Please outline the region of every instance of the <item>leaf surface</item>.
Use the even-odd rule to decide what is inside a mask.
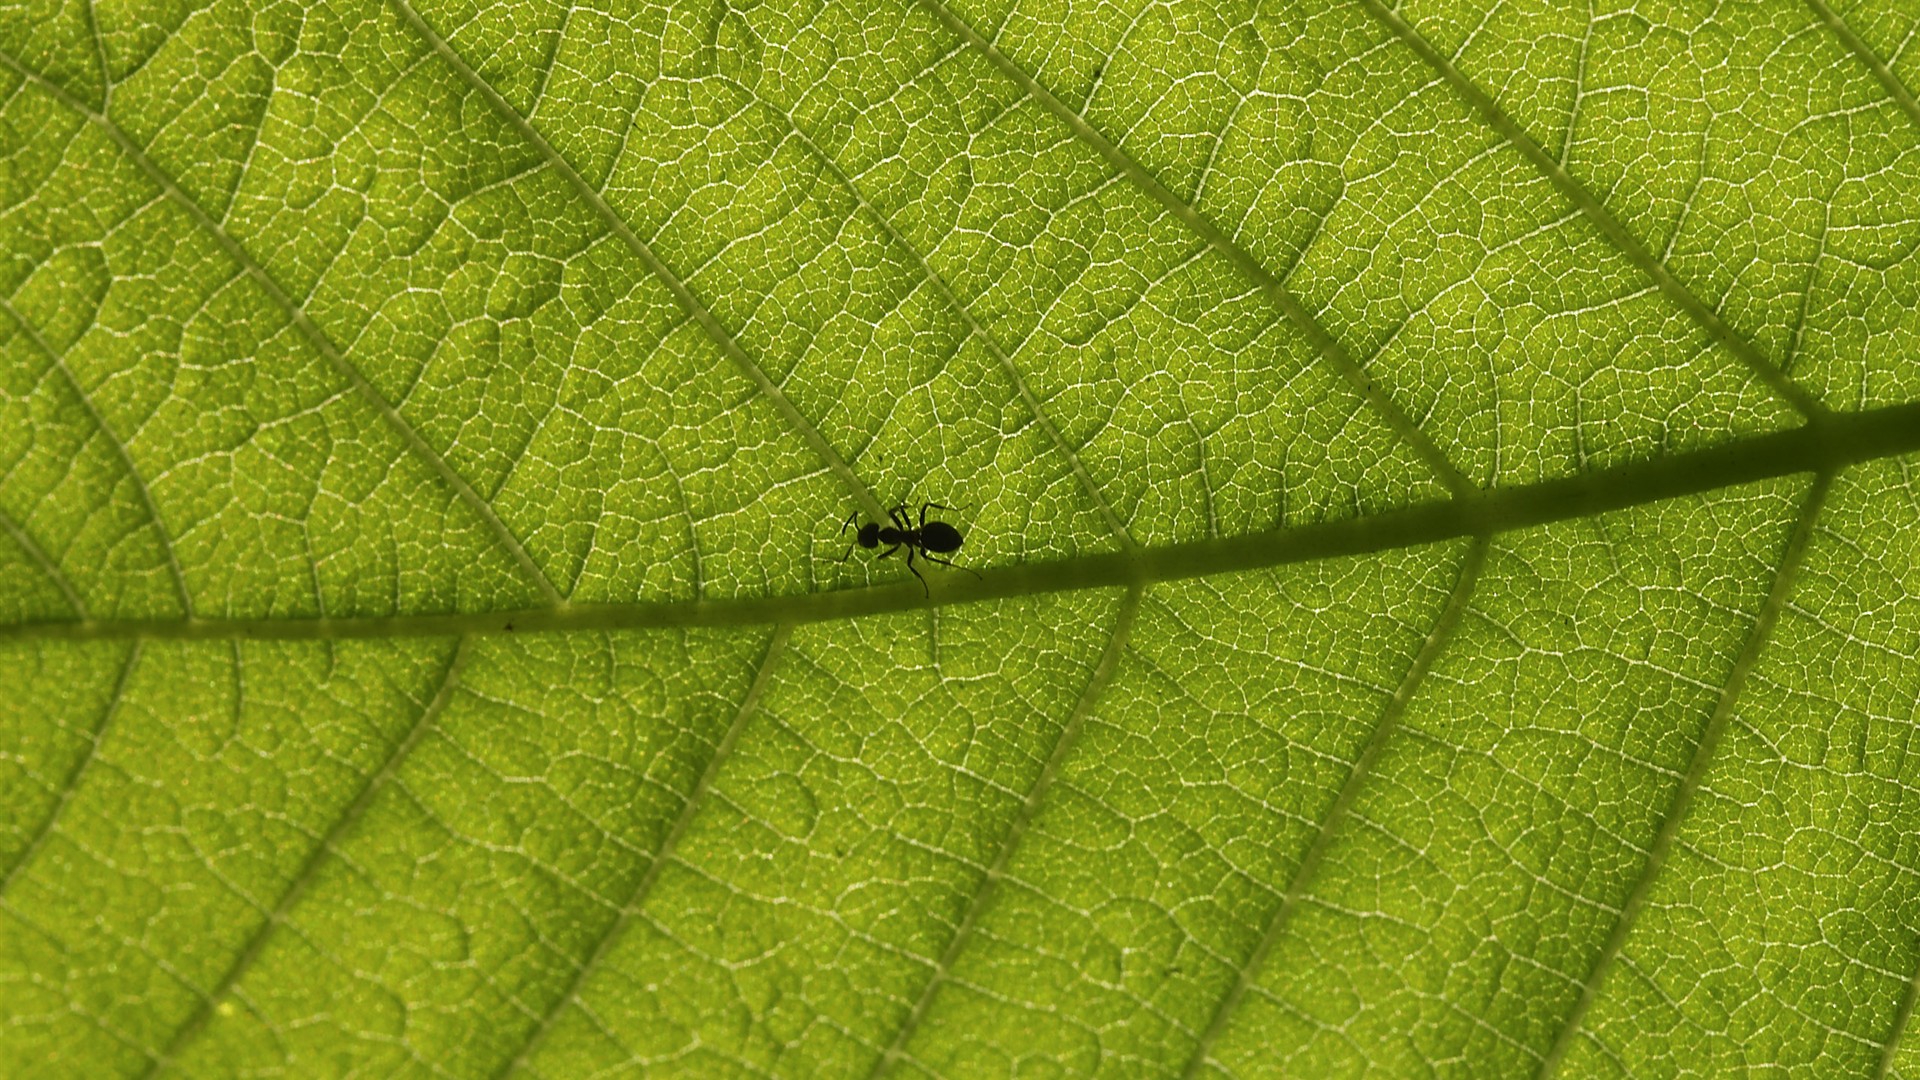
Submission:
[[[1908,752],[1920,717],[1920,121],[1915,14],[1898,5],[1205,4],[772,3],[626,7],[355,0],[323,5],[0,4],[0,1056],[26,1076],[513,1075],[1920,1075],[1910,1020],[1920,969],[1920,766]],[[956,571],[853,551],[839,524],[929,502],[966,533]]]

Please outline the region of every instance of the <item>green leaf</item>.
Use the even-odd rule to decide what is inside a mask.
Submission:
[[[1920,476],[1920,15],[1901,4],[1286,4],[690,3],[672,7],[342,2],[167,4],[0,3],[0,1057],[17,1076],[1131,1075],[1920,1075],[1912,1012],[1920,970]],[[841,523],[927,502],[966,533],[955,570],[854,549]]]

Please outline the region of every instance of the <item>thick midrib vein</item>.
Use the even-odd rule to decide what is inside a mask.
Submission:
[[[299,640],[684,626],[729,626],[816,622],[990,599],[1177,579],[1404,548],[1465,536],[1501,533],[1802,472],[1832,472],[1858,462],[1920,451],[1920,402],[1834,416],[1829,421],[1573,477],[1514,486],[1352,518],[1220,539],[986,569],[979,578],[941,577],[936,601],[925,600],[917,581],[808,594],[708,601],[590,605],[482,613],[322,619],[132,620],[33,622],[0,625],[0,638],[96,639],[146,636],[177,639],[257,638]]]
[[[576,967],[565,988],[550,1003],[518,1052],[506,1058],[492,1076],[503,1079],[515,1072],[536,1053],[567,1004],[576,1001],[589,976],[599,968],[621,938],[626,927],[643,906],[652,889],[698,812],[706,805],[707,797],[784,655],[792,630],[792,624],[777,625],[752,681],[721,739],[717,742],[656,851],[620,909],[592,945],[585,959]]]
[[[1581,991],[1536,1070],[1536,1080],[1546,1080],[1557,1073],[1638,918],[1647,905],[1654,886],[1664,868],[1699,787],[1712,764],[1741,693],[1791,593],[1795,578],[1834,478],[1833,472],[1822,472],[1814,478],[1780,560],[1779,569],[1735,661],[1668,808],[1659,825],[1642,868],[1581,985]]]
[[[170,535],[164,524],[147,484],[135,466],[127,446],[107,423],[65,363],[64,357],[52,349],[37,329],[16,311],[9,300],[0,299],[0,308],[21,330],[26,339],[42,354],[74,395],[91,422],[107,441],[126,471],[143,508],[156,531],[183,614],[188,618],[194,617],[191,597]]]
[[[922,253],[875,207],[847,174],[813,140],[788,113],[763,102],[768,111],[779,117],[809,154],[815,158],[895,244],[912,259],[923,276],[1000,365],[1021,400],[1070,469],[1123,549],[1136,550],[1138,545],[1088,471],[1080,457],[1045,410],[1006,351],[939,274],[935,272]],[[761,100],[749,90],[730,80],[724,80],[752,101]]]
[[[60,593],[76,617],[84,622],[88,617],[88,611],[83,601],[57,566],[24,528],[9,515],[0,509],[0,526]]]
[[[547,160],[603,222],[670,293],[686,315],[694,320],[730,361],[742,372],[851,494],[871,520],[885,521],[887,516],[881,502],[812,423],[797,408],[681,278],[671,270],[571,163],[437,32],[404,0],[390,0],[393,7],[458,77],[483,98],[509,127]]]
[[[1473,491],[1473,485],[1316,318],[1303,302],[1252,253],[1234,241],[1226,232],[1165,186],[1148,170],[1049,91],[939,0],[919,0],[934,16],[1067,127],[1075,136],[1218,252],[1280,309],[1316,350],[1415,453],[1449,492],[1457,496]]]
[[[169,1067],[204,1028],[218,1003],[237,985],[260,955],[272,934],[286,923],[287,917],[314,881],[319,870],[347,833],[359,820],[416,747],[433,728],[458,685],[460,670],[471,641],[463,636],[454,646],[437,689],[404,736],[398,741],[307,854],[274,903],[236,953],[226,969],[170,1039],[164,1050],[151,1060],[142,1078],[154,1077]]]
[[[1818,420],[1828,412],[1825,406],[1773,364],[1680,281],[1603,204],[1524,131],[1487,93],[1478,87],[1405,20],[1379,0],[1359,0],[1363,7],[1438,74],[1482,120],[1545,176],[1668,299],[1732,353],[1781,398],[1809,420]]]
[[[82,780],[92,766],[125,694],[126,689],[141,654],[141,644],[136,640],[128,650],[110,695],[98,721],[89,736],[87,749],[78,757],[63,779],[53,804],[14,861],[0,877],[0,898],[5,896],[19,875],[30,863],[52,834],[55,826]]]
[[[1916,126],[1920,126],[1920,103],[1885,61],[1878,56],[1824,0],[1807,0],[1808,6],[1827,26],[1832,33],[1862,62],[1881,83],[1895,102],[1908,116]]]
[[[1450,595],[1400,683],[1386,705],[1285,888],[1281,900],[1227,993],[1222,997],[1192,1051],[1181,1074],[1187,1080],[1199,1076],[1217,1040],[1260,973],[1271,950],[1284,933],[1302,898],[1308,894],[1328,850],[1340,835],[1350,809],[1428,672],[1452,639],[1476,587],[1490,544],[1488,536],[1476,537],[1464,559]]]
[[[522,544],[486,501],[420,434],[344,355],[304,309],[234,237],[190,196],[111,119],[70,95],[65,89],[21,64],[10,54],[0,50],[0,62],[70,110],[97,126],[173,204],[182,209],[263,292],[281,309],[305,339],[375,412],[413,454],[454,490],[458,498],[478,517],[546,602],[558,606],[565,601]]]
[[[1037,816],[1050,787],[1080,739],[1087,720],[1109,684],[1129,640],[1145,587],[1137,584],[1129,588],[1121,602],[1107,646],[1054,741],[1054,745],[1009,824],[992,861],[982,873],[959,922],[913,1004],[884,1051],[874,1061],[867,1075],[868,1080],[878,1080],[905,1056],[905,1048],[929,1010],[994,898],[1024,835]]]

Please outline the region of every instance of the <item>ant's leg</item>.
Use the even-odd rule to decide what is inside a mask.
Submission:
[[[876,556],[876,558],[885,558],[889,556],[899,549],[900,545],[896,544]]]
[[[979,573],[967,567],[961,567],[945,559],[940,558],[932,554],[923,552],[922,557],[950,568],[959,569],[972,574],[978,578],[984,579]]]
[[[926,514],[929,509],[935,509],[949,511],[963,510],[967,507],[957,507],[949,506],[927,502],[923,502],[920,509],[919,518],[920,526],[924,529]]]
[[[923,591],[928,599],[930,599],[930,588],[925,578],[914,565],[914,549],[910,547],[908,550],[907,563],[908,567],[913,574],[922,581]]]
[[[859,511],[857,510],[848,516],[839,533],[843,536],[848,527],[853,524],[854,520],[858,517]],[[846,562],[850,557],[852,551],[857,544],[857,537],[857,533],[855,543],[851,543],[846,552],[839,561]]]
[[[911,518],[904,503],[896,506],[889,511],[889,515],[899,529],[904,533],[912,530]]]

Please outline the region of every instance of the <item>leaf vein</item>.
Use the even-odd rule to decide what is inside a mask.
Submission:
[[[1915,1009],[1916,998],[1920,998],[1920,960],[1916,960],[1916,966],[1905,982],[1890,1030],[1880,1048],[1881,1054],[1876,1069],[1876,1080],[1881,1080],[1891,1074],[1896,1056]]]
[[[1122,598],[1110,638],[1086,685],[1055,738],[1053,746],[1009,824],[991,863],[984,869],[955,930],[935,962],[926,983],[891,1040],[867,1072],[868,1080],[878,1080],[906,1055],[906,1046],[924,1019],[991,904],[1027,829],[1037,817],[1041,804],[1065,762],[1076,746],[1089,716],[1109,684],[1127,645],[1145,588],[1135,582]]]
[[[471,640],[464,636],[455,643],[436,690],[405,735],[394,746],[308,852],[276,900],[254,928],[210,990],[201,995],[198,1005],[170,1038],[165,1048],[151,1059],[142,1079],[154,1077],[171,1067],[212,1018],[217,1002],[234,989],[260,956],[274,931],[287,923],[287,917],[312,885],[322,864],[359,820],[423,738],[431,731],[458,685],[460,670]]]
[[[1447,600],[1399,685],[1395,688],[1287,884],[1281,899],[1226,994],[1220,999],[1180,1073],[1187,1080],[1198,1076],[1216,1043],[1262,969],[1267,958],[1311,888],[1326,855],[1342,829],[1362,785],[1371,776],[1389,738],[1398,731],[1405,710],[1439,656],[1447,648],[1475,590],[1490,546],[1490,537],[1481,534],[1472,541]]]
[[[1724,346],[1777,395],[1810,421],[1827,416],[1827,407],[1791,379],[1687,287],[1603,203],[1544,150],[1493,100],[1397,13],[1379,0],[1360,0],[1370,13],[1437,73],[1480,118],[1550,181],[1630,262],[1659,287],[1663,295]]]
[[[887,516],[879,500],[819,430],[797,408],[678,274],[674,273],[592,185],[557,149],[487,81],[405,0],[390,0],[394,8],[458,77],[484,98],[495,113],[537,152],[547,158],[601,220],[626,245],[733,364],[756,386],[762,395],[845,486],[871,519],[882,520]]]
[[[0,299],[0,309],[21,328],[26,339],[44,356],[72,393],[93,425],[107,441],[129,477],[135,492],[156,533],[184,618],[193,619],[194,610],[182,567],[177,556],[174,541],[159,512],[147,482],[135,465],[126,444],[110,426],[83,389],[60,353],[54,351],[34,326],[21,316],[7,299]]]
[[[623,904],[590,948],[586,957],[575,969],[564,988],[541,1013],[520,1049],[505,1060],[493,1076],[503,1078],[519,1070],[540,1048],[567,1004],[576,1002],[589,976],[598,969],[623,936],[624,930],[644,905],[648,895],[699,811],[707,804],[707,798],[786,652],[793,624],[781,623],[775,629],[750,684],[726,730],[714,747],[676,816]],[[603,1033],[617,1043],[617,1037],[603,1028]],[[582,1011],[599,1023],[584,1005]]]
[[[87,1002],[70,999],[67,1006],[70,1013],[81,1018],[94,1028],[141,1057],[150,1059],[153,1053],[134,1037],[88,1006]],[[4,912],[18,924],[57,950],[66,950],[69,944],[29,917],[7,898],[0,896],[0,912]]]
[[[19,876],[49,839],[59,818],[97,757],[99,749],[122,702],[132,673],[142,652],[141,642],[135,641],[129,648],[123,661],[112,692],[98,722],[89,735],[87,748],[64,777],[54,803],[12,864],[0,877],[0,898],[4,898]]]
[[[1852,29],[1848,23],[1823,0],[1807,0],[1808,5],[1830,30],[1872,73],[1879,80],[1890,96],[1916,125],[1920,127],[1920,102],[1885,60],[1881,59]]]
[[[935,17],[983,55],[998,70],[1070,129],[1073,136],[1100,156],[1208,244],[1264,292],[1300,330],[1312,346],[1414,452],[1452,494],[1460,495],[1472,491],[1473,485],[1337,339],[1316,318],[1284,282],[1195,207],[1175,194],[1122,148],[1092,127],[1084,117],[1072,110],[940,0],[919,0]]]
[[[106,114],[97,112],[42,75],[24,66],[9,53],[0,49],[0,62],[72,111],[99,127],[164,196],[186,213],[284,313],[302,335],[382,419],[410,451],[447,484],[505,548],[520,571],[550,605],[561,605],[562,597],[519,540],[494,511],[493,507],[451,466],[345,356],[300,305],[234,237],[167,174]]]
[[[1123,548],[1134,550],[1139,547],[1092,477],[1076,449],[1069,445],[1059,428],[1048,415],[1008,353],[939,274],[935,272],[922,253],[866,197],[862,190],[813,140],[788,113],[762,100],[732,79],[714,77],[761,105],[783,121],[799,142],[843,188],[898,247],[911,258],[925,280],[957,313],[971,334],[980,341],[998,363],[1021,399],[1058,452],[1065,457],[1073,474]]]
[[[1106,551],[1063,560],[991,567],[976,581],[957,581],[944,588],[935,605],[1172,580],[1417,546],[1455,538],[1519,530],[1802,472],[1817,472],[1920,451],[1920,402],[1839,415],[1832,420],[1576,476],[1478,492],[1468,497],[1431,501],[1375,514],[1146,549],[1135,555]],[[929,607],[916,584],[899,583],[800,595],[683,602],[645,602],[448,614],[321,618],[47,621],[0,624],[0,639],[98,640],[137,637],[195,640],[235,638],[327,640],[682,626],[733,626],[821,622]]]
[[[3,510],[0,510],[0,526],[62,595],[76,617],[83,622],[88,620],[87,610],[83,602],[63,573],[25,529]]]
[[[1693,801],[1712,762],[1747,680],[1766,646],[1781,612],[1787,607],[1796,576],[1836,473],[1822,470],[1813,480],[1784,549],[1778,571],[1729,672],[1726,685],[1705,725],[1686,770],[1659,825],[1646,858],[1585,978],[1580,982],[1581,990],[1535,1073],[1536,1080],[1546,1080],[1558,1071],[1614,964],[1621,956],[1628,935],[1650,899],[1653,887],[1665,866]]]

